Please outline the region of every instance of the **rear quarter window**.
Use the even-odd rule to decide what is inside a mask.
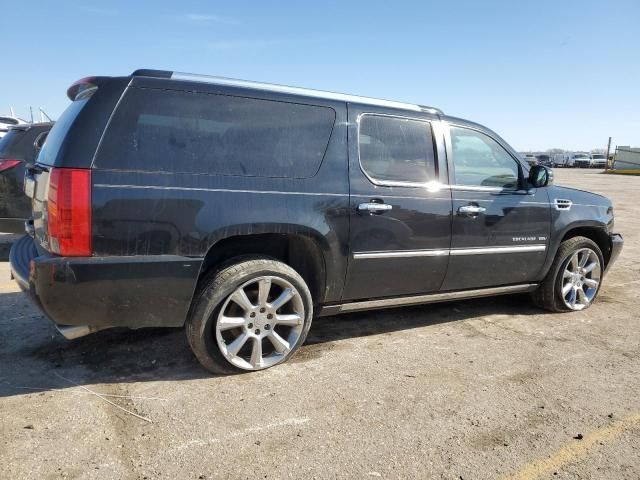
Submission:
[[[335,120],[335,111],[328,107],[206,93],[140,88],[129,88],[108,126],[94,165],[99,168],[123,170],[241,176],[306,178],[315,175],[320,166],[329,141]]]
[[[51,166],[56,165],[56,160],[60,151],[66,136],[77,117],[89,99],[87,99],[73,101],[67,108],[56,122],[47,137],[47,139],[39,153],[37,158],[37,162],[43,164]]]

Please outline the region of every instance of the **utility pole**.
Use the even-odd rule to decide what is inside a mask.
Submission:
[[[609,164],[609,158],[611,143],[612,137],[609,137],[608,142],[608,144],[606,154],[606,170],[609,170],[610,165]]]

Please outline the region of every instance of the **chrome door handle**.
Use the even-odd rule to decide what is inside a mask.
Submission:
[[[388,211],[392,209],[392,205],[381,203],[367,202],[369,203],[362,203],[358,205],[357,210],[361,212],[370,212],[372,213]]]
[[[474,205],[465,205],[467,206],[462,206],[458,208],[458,212],[459,214],[470,215],[476,215],[480,213],[486,212],[486,208]]]

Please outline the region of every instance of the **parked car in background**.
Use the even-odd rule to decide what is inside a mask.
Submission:
[[[551,158],[549,155],[545,154],[540,154],[536,156],[537,164],[543,166],[552,167]]]
[[[591,158],[590,167],[595,168],[606,168],[608,163],[607,159],[605,154],[593,153],[595,154],[591,154]]]
[[[25,233],[25,220],[31,216],[31,205],[30,200],[23,191],[25,164],[33,164],[39,151],[54,123],[27,124],[15,125],[9,128],[7,133],[0,141],[0,232],[11,233]]]
[[[565,167],[573,167],[573,159],[570,153],[557,153],[552,155],[551,159],[551,163],[554,168]]]
[[[126,77],[87,77],[68,88],[71,103],[52,130],[34,166],[27,170],[25,188],[33,200],[33,234],[15,243],[10,253],[11,273],[66,337],[72,338],[109,327],[186,327],[188,341],[202,365],[214,373],[232,373],[264,369],[287,361],[303,343],[315,316],[530,291],[536,305],[556,312],[584,310],[595,301],[606,271],[621,251],[623,238],[615,233],[612,203],[601,195],[552,185],[552,170],[540,165],[529,167],[499,135],[477,123],[445,115],[441,110],[420,105],[225,78],[141,69]]]
[[[531,154],[526,154],[524,157],[525,163],[526,161],[529,166],[537,165],[538,161],[535,155]]]
[[[582,168],[589,168],[591,165],[591,156],[589,153],[577,152],[571,155],[572,160],[575,167]]]
[[[16,117],[10,116],[0,116],[0,138],[2,138],[8,131],[11,127],[25,123],[24,121]]]

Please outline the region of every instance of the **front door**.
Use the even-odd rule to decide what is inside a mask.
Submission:
[[[417,294],[438,291],[446,273],[450,240],[451,216],[451,191],[439,187],[440,181],[446,177],[446,164],[439,165],[438,160],[444,158],[444,136],[441,132],[440,121],[436,116],[420,112],[410,116],[394,115],[368,108],[364,109],[349,105],[350,212],[350,250],[348,270],[343,299],[352,300]]]
[[[451,188],[453,199],[452,237],[449,266],[442,290],[456,290],[534,282],[546,258],[549,243],[550,211],[548,195],[545,188],[531,189],[525,183],[523,166],[491,135],[473,127],[451,125],[447,139]]]

